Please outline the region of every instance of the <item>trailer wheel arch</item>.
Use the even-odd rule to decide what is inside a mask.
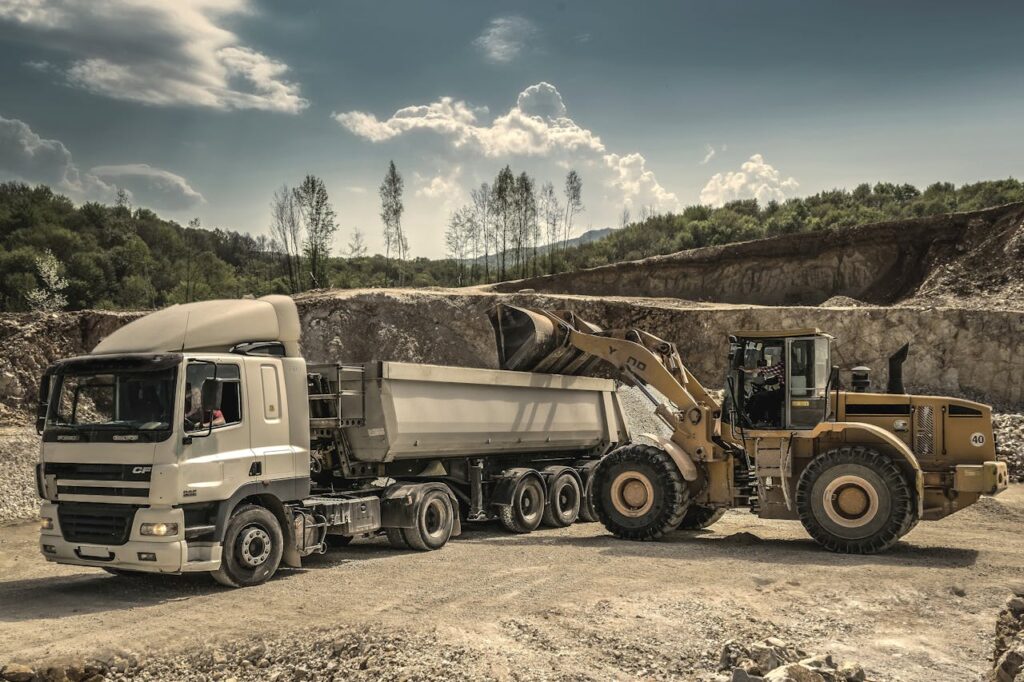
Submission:
[[[416,524],[416,519],[413,512],[418,506],[421,498],[428,492],[435,490],[439,490],[445,493],[451,501],[453,512],[453,528],[451,537],[461,536],[461,518],[459,501],[450,486],[442,482],[434,482],[420,483],[398,482],[385,489],[381,496],[381,526],[387,528],[413,528]]]
[[[490,499],[490,506],[508,506],[512,504],[515,490],[521,480],[526,477],[534,477],[546,489],[546,482],[543,475],[535,469],[524,467],[517,467],[504,470],[498,478]]]

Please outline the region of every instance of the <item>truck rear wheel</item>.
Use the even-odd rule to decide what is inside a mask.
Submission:
[[[580,475],[582,483],[581,502],[578,521],[583,522],[594,522],[598,521],[596,509],[594,505],[593,491],[594,470],[600,461],[587,462],[584,466],[577,466],[577,471]]]
[[[691,504],[687,510],[681,523],[678,529],[685,530],[700,530],[710,526],[722,518],[726,512],[726,508],[717,508],[700,505]]]
[[[228,523],[224,538],[221,565],[212,575],[217,582],[230,587],[245,587],[258,585],[270,579],[279,567],[284,548],[283,535],[279,522],[275,515],[265,508],[253,505],[243,505],[235,511]]]
[[[871,554],[887,550],[912,527],[916,513],[912,489],[901,469],[890,458],[867,446],[848,446],[830,450],[817,456],[801,473],[796,492],[796,503],[801,521],[811,537],[828,550],[844,553]]]
[[[547,501],[543,514],[543,524],[549,527],[566,527],[572,525],[578,517],[581,507],[582,489],[579,481],[571,469],[566,468],[550,477],[547,488]]]
[[[454,528],[454,511],[450,497],[445,491],[438,489],[427,491],[420,499],[415,513],[416,519],[416,526],[409,528],[402,528],[401,533],[406,543],[410,548],[422,551],[435,550],[443,547],[451,536]]]
[[[406,541],[401,528],[387,528],[385,531],[386,536],[391,547],[397,549],[409,549],[409,545]]]
[[[593,482],[594,503],[600,520],[610,532],[620,538],[632,540],[649,540],[656,539],[677,528],[684,518],[689,502],[689,491],[678,468],[666,452],[656,447],[643,444],[632,444],[608,454],[595,471]]]
[[[542,521],[545,507],[545,489],[540,480],[535,474],[521,476],[513,492],[511,504],[500,506],[498,516],[503,527],[510,532],[519,533],[529,533],[536,529]]]

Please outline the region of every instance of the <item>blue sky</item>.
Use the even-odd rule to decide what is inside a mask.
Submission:
[[[780,198],[881,180],[927,184],[941,179],[958,183],[1023,174],[1024,7],[1021,3],[865,2],[343,2],[228,0],[0,0],[0,178],[49,183],[79,201],[109,199],[118,187],[130,190],[135,203],[182,222],[198,215],[204,225],[259,233],[267,230],[270,194],[283,183],[296,184],[306,172],[323,176],[339,216],[338,251],[356,225],[380,248],[377,188],[391,158],[406,179],[406,223],[412,255],[441,256],[446,215],[506,163],[559,186],[568,166],[579,169],[584,181],[582,229],[617,224],[622,208],[668,210],[699,201],[716,203],[740,197]]]

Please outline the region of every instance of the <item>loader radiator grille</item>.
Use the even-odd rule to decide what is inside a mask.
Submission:
[[[82,503],[60,503],[58,507],[58,519],[64,539],[69,542],[81,542],[108,545],[123,545],[128,541],[137,507],[127,505],[109,505]]]
[[[934,454],[934,409],[930,406],[921,406],[916,409],[915,418],[915,428],[914,451],[916,456],[930,456]]]

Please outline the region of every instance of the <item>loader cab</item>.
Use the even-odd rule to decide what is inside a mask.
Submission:
[[[730,335],[730,365],[726,385],[726,416],[736,427],[759,430],[795,429],[799,430],[813,428],[826,417],[830,359],[831,336],[816,329],[801,329],[787,332],[777,331],[740,331]]]

